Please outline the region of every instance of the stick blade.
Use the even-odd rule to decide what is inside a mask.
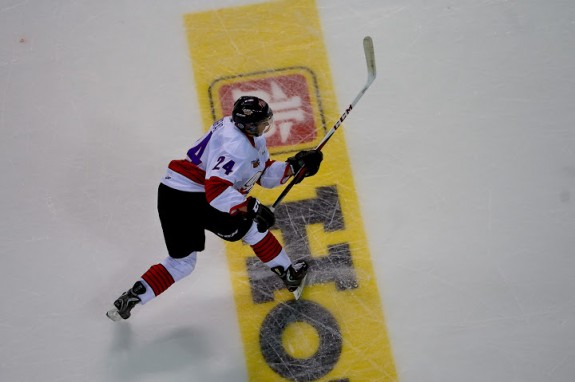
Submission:
[[[367,66],[368,72],[368,84],[374,81],[376,74],[376,69],[375,56],[373,42],[372,38],[370,36],[366,36],[363,40],[364,51],[366,59]]]

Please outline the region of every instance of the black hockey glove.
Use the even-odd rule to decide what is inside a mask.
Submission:
[[[288,164],[289,164],[294,175],[303,167],[305,172],[303,177],[307,177],[315,175],[318,171],[321,163],[323,159],[323,152],[316,150],[305,150],[299,152],[294,156],[287,159]],[[303,178],[302,178],[296,183],[300,183]]]
[[[248,210],[247,214],[248,218],[249,218],[256,222],[258,231],[262,233],[264,232],[275,224],[275,218],[274,214],[271,209],[266,206],[262,204],[255,198],[249,197],[247,206]]]

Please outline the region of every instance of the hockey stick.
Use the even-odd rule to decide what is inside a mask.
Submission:
[[[374,51],[373,42],[370,36],[366,36],[363,40],[364,52],[367,65],[368,76],[366,84],[357,95],[335,124],[325,136],[315,149],[320,150],[322,149],[349,114],[376,78],[376,69]],[[271,207],[272,212],[279,205],[294,185],[300,182],[305,173],[305,167],[302,167],[294,176],[292,180],[285,188]]]

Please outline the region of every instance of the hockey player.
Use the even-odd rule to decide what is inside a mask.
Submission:
[[[313,150],[301,151],[284,162],[271,161],[263,134],[268,131],[273,121],[273,112],[264,100],[251,96],[242,96],[234,104],[232,114],[214,123],[206,134],[201,137],[187,153],[186,159],[171,161],[158,189],[158,211],[168,255],[163,261],[150,267],[133,286],[114,302],[114,308],[106,314],[113,320],[129,319],[133,308],[138,304],[145,304],[163,292],[176,282],[191,274],[195,267],[198,253],[204,250],[206,229],[228,241],[242,240],[251,246],[256,256],[281,278],[288,290],[297,292],[307,272],[308,264],[301,259],[293,264],[281,245],[269,229],[276,222],[273,211],[248,194],[256,183],[268,189],[282,185],[302,168],[306,177],[316,174],[323,158],[321,151]]]

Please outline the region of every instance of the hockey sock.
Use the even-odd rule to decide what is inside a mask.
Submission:
[[[186,257],[177,259],[176,258],[168,257],[161,262],[161,263],[166,269],[170,274],[174,280],[176,282],[191,274],[195,268],[197,260],[197,252],[193,252]]]
[[[140,302],[142,305],[145,304],[154,298],[155,298],[155,295],[153,290],[149,284],[143,279],[137,280],[142,283],[145,289],[144,293],[138,296],[140,298]]]
[[[257,243],[251,246],[257,257],[267,266],[271,269],[272,267],[281,266],[286,270],[291,264],[291,262],[285,251],[279,242],[271,232],[268,232],[264,237],[264,238]]]
[[[150,286],[153,291],[154,295],[157,296],[162,293],[170,287],[175,282],[173,277],[168,271],[164,265],[159,264],[154,265],[147,271],[142,275],[142,279]]]
[[[282,248],[280,252],[276,257],[269,261],[264,263],[265,265],[271,269],[280,266],[282,267],[284,271],[287,270],[292,263],[284,249]]]
[[[260,241],[252,245],[251,246],[253,250],[256,255],[262,262],[266,263],[270,261],[280,254],[279,253],[282,251],[282,246],[272,233],[268,232]]]
[[[143,275],[141,280],[146,288],[146,292],[140,296],[141,303],[144,304],[160,294],[170,287],[171,285],[192,273],[195,267],[197,259],[197,252],[193,252],[185,258],[177,259],[168,257],[159,264],[153,266]]]

